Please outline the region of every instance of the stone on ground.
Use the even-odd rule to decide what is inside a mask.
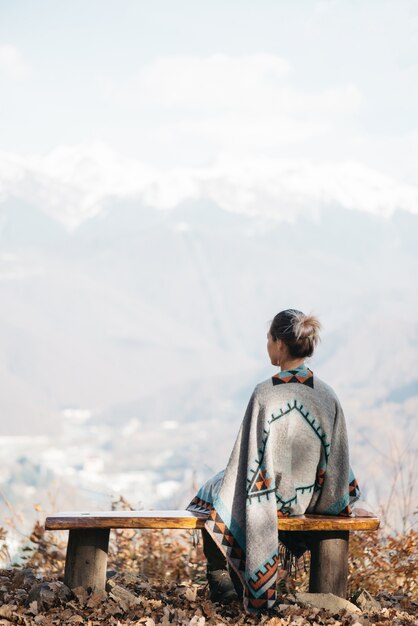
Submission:
[[[363,611],[367,611],[380,610],[382,605],[365,589],[361,588],[353,595],[351,599],[353,603],[357,606]]]
[[[299,592],[295,594],[296,602],[302,606],[310,606],[327,610],[334,614],[339,613],[342,609],[353,613],[361,613],[360,609],[354,604],[349,601],[330,593],[307,593]]]
[[[34,585],[30,590],[27,601],[28,604],[36,600],[37,604],[38,610],[48,610],[51,608],[67,601],[72,597],[72,592],[64,583],[57,581],[47,582]]]

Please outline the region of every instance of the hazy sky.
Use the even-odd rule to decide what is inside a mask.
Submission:
[[[168,209],[183,199],[207,197],[232,210],[275,212],[278,202],[299,210],[332,203],[382,214],[391,213],[395,208],[418,211],[418,3],[414,0],[228,0],[205,2],[201,0],[74,0],[67,2],[54,0],[0,1],[0,199],[14,195],[30,197],[71,226],[99,211],[106,196],[140,195],[149,204]]]

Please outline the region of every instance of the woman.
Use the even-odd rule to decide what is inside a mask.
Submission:
[[[344,415],[334,391],[317,377],[305,364],[305,359],[311,356],[319,340],[320,323],[317,318],[293,309],[287,309],[277,314],[271,324],[267,337],[267,350],[272,364],[281,367],[277,374],[256,386],[250,400],[226,470],[217,475],[203,486],[188,507],[191,511],[209,514],[203,533],[204,550],[208,563],[207,571],[212,600],[227,603],[243,593],[245,609],[259,611],[272,607],[275,602],[279,552],[277,517],[310,513],[336,515],[350,515],[350,505],[359,498],[358,486],[349,466],[347,434]],[[280,533],[280,539],[296,557],[307,548],[301,541],[301,533]]]

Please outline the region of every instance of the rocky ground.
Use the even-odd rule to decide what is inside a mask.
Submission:
[[[377,626],[418,624],[418,533],[412,531],[402,536],[386,538],[375,533],[359,533],[352,538],[350,552],[349,603],[329,594],[307,594],[307,572],[302,570],[296,578],[289,579],[277,606],[270,613],[257,616],[245,615],[239,602],[224,608],[209,601],[204,574],[204,561],[200,545],[193,545],[190,535],[176,531],[150,532],[119,531],[113,534],[110,556],[107,589],[100,593],[89,593],[81,588],[69,590],[62,581],[66,534],[46,533],[39,524],[32,534],[25,565],[21,567],[10,567],[0,572],[0,626],[40,624],[44,626],[85,623],[89,626],[140,624],[147,626],[166,626],[173,624],[192,626],[212,626],[224,624],[262,624],[270,626],[294,625]]]

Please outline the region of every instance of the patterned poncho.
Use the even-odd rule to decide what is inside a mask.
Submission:
[[[276,599],[276,586],[279,557],[278,517],[308,513],[336,515],[350,513],[350,505],[360,496],[357,483],[350,469],[346,426],[343,412],[334,391],[303,365],[293,370],[283,371],[256,386],[250,400],[226,470],[220,473],[203,486],[188,507],[190,511],[208,514],[206,528],[242,581],[244,589],[244,606],[246,610],[257,611],[272,608]]]

